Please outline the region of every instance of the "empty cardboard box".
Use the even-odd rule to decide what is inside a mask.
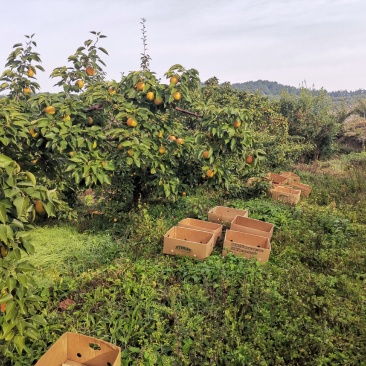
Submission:
[[[301,194],[301,191],[288,186],[275,186],[274,189],[270,190],[271,197],[275,200],[295,205],[299,202]]]
[[[271,172],[270,174],[269,172],[265,178],[270,181],[275,185],[282,184],[286,184],[289,180],[289,178],[287,178],[281,175],[274,173]]]
[[[186,218],[182,220],[178,223],[178,227],[183,227],[210,232],[214,235],[214,243],[216,244],[217,239],[221,236],[222,232],[222,225],[217,223],[209,222],[201,220],[190,218]]]
[[[281,170],[280,175],[286,178],[292,179],[291,180],[296,182],[300,182],[300,177],[294,173],[293,172],[289,172],[282,171]]]
[[[230,229],[234,231],[246,232],[247,233],[264,237],[271,239],[273,233],[274,225],[270,223],[259,220],[254,219],[240,216],[238,216],[232,221]]]
[[[208,212],[208,221],[222,224],[225,223],[231,223],[236,216],[241,216],[248,217],[248,211],[239,209],[222,206],[216,206]]]
[[[288,185],[297,190],[300,190],[303,197],[308,197],[310,194],[312,189],[311,186],[310,186],[306,184],[293,181],[294,182],[289,182]]]
[[[48,350],[38,361],[35,366],[121,366],[121,349],[118,347],[108,342],[80,334],[68,332],[62,335]]]
[[[225,236],[222,255],[225,256],[228,252],[232,252],[234,255],[242,257],[251,258],[255,258],[262,262],[268,262],[271,250],[270,240],[266,237],[231,230],[227,230]]]
[[[164,242],[163,253],[173,255],[188,256],[193,257],[199,259],[203,259],[209,256],[213,250],[214,244],[214,236],[212,232],[203,231],[184,227],[173,226],[164,236]]]

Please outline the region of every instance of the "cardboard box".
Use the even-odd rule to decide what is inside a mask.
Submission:
[[[297,190],[300,190],[302,196],[307,197],[309,196],[312,190],[312,187],[306,184],[301,183],[293,181],[294,182],[289,182],[288,185]]]
[[[225,223],[231,223],[233,219],[237,216],[241,216],[248,217],[248,211],[246,210],[237,209],[223,206],[216,206],[208,212],[208,221],[222,224]]]
[[[227,230],[225,236],[222,255],[225,256],[229,251],[237,256],[249,258],[256,258],[262,262],[268,262],[271,250],[270,240],[266,237],[231,230]]]
[[[291,172],[289,172],[282,171],[281,170],[280,175],[286,178],[292,179],[291,180],[296,182],[300,182],[300,177],[297,175]]]
[[[67,332],[62,335],[37,362],[35,366],[100,366],[104,365],[117,366],[121,366],[121,349],[118,347],[108,342],[80,334]]]
[[[274,173],[268,173],[266,177],[265,178],[270,181],[275,185],[282,184],[286,184],[289,180],[289,178],[287,178],[281,175]]]
[[[276,187],[270,190],[271,197],[275,200],[291,204],[296,204],[300,201],[301,191],[288,186],[276,186]]]
[[[214,235],[210,232],[192,229],[190,228],[174,226],[164,235],[164,242],[163,253],[173,255],[188,256],[196,258],[201,260],[209,256],[213,250],[214,244]]]
[[[218,238],[221,237],[222,231],[222,225],[220,224],[205,221],[191,218],[188,218],[181,220],[178,224],[179,227],[183,227],[210,232],[214,235],[214,245],[215,245]]]
[[[232,221],[230,229],[234,231],[246,232],[247,233],[264,237],[271,239],[273,233],[274,225],[270,223],[250,218],[238,216]]]

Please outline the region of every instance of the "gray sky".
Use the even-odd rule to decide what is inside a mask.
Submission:
[[[89,31],[100,31],[108,37],[99,44],[109,52],[109,56],[101,55],[107,66],[106,70],[108,79],[119,80],[120,74],[139,69],[142,46],[140,21],[142,17],[147,19],[148,52],[152,59],[150,69],[160,77],[174,64],[178,63],[187,68],[198,69],[202,82],[215,75],[221,82],[228,81],[232,83],[263,79],[297,87],[305,81],[308,87],[324,88],[328,91],[366,89],[366,0],[196,0],[171,1],[135,0],[26,0],[1,0],[0,73],[4,68],[6,59],[15,43],[24,42],[24,35],[35,33],[36,51],[40,53],[46,73],[38,76],[42,91],[53,91],[52,87],[59,79],[49,79],[49,75],[55,67],[67,65],[67,58],[90,37]]]

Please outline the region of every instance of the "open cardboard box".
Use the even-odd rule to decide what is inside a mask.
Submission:
[[[241,216],[238,216],[232,221],[230,229],[234,231],[238,231],[260,236],[265,237],[271,238],[273,234],[274,225],[270,223],[259,220],[254,219]]]
[[[308,197],[310,194],[312,190],[312,187],[309,185],[303,183],[292,181],[294,182],[289,182],[288,185],[297,190],[300,190],[303,197]]]
[[[286,184],[289,180],[289,178],[275,173],[269,172],[265,178],[270,181],[271,181],[273,185],[282,184]]]
[[[296,182],[300,182],[300,177],[294,173],[292,172],[281,171],[280,174],[282,176],[286,178],[292,179],[291,180]]]
[[[236,216],[241,216],[248,217],[248,211],[239,209],[222,206],[216,206],[208,212],[208,221],[222,224],[223,223],[231,223]]]
[[[214,243],[216,244],[217,239],[221,236],[222,232],[222,225],[217,223],[210,222],[197,219],[190,218],[186,218],[182,220],[178,223],[179,228],[180,227],[184,227],[193,229],[197,230],[206,231],[212,233],[214,236]]]
[[[300,201],[301,191],[297,189],[295,189],[289,186],[283,186],[279,185],[270,190],[270,194],[272,198],[272,199],[286,203],[295,205],[296,204]]]
[[[35,366],[121,366],[121,349],[118,347],[108,342],[80,334],[68,332],[62,335],[48,350],[38,361]]]
[[[253,258],[253,257],[262,262],[267,262],[269,259],[271,248],[270,242],[268,238],[242,232],[235,231],[231,230],[227,230],[225,236],[222,255],[226,256],[229,251],[237,256],[249,258]]]
[[[203,259],[209,256],[213,250],[214,244],[214,236],[212,232],[202,231],[190,228],[174,226],[164,235],[164,242],[163,253],[173,255],[188,256],[193,257],[199,259]]]

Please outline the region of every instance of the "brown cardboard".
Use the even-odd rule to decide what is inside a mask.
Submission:
[[[274,188],[270,190],[271,197],[275,200],[291,204],[296,204],[300,201],[301,191],[295,189],[288,186],[275,186]]]
[[[281,170],[280,175],[286,178],[292,179],[291,180],[296,182],[300,182],[300,177],[294,173],[293,172],[289,172],[282,171]]]
[[[258,220],[241,216],[238,216],[232,221],[230,229],[234,231],[246,232],[247,233],[264,237],[271,239],[273,234],[274,224]]]
[[[164,242],[163,253],[172,255],[187,256],[193,257],[201,260],[209,256],[213,250],[214,244],[214,235],[210,232],[192,229],[190,228],[174,226],[164,235]]]
[[[266,237],[231,230],[227,230],[225,236],[222,255],[226,256],[228,252],[232,252],[233,254],[237,256],[249,258],[253,258],[253,257],[262,262],[268,262],[271,250],[270,240]]]
[[[270,181],[275,185],[280,184],[285,184],[287,183],[289,179],[285,177],[275,173],[270,172],[272,173],[268,173],[266,177],[265,178]]]
[[[179,228],[180,227],[185,227],[193,229],[198,230],[206,231],[212,233],[214,236],[214,245],[216,245],[216,242],[219,237],[221,237],[222,231],[222,225],[220,224],[215,223],[196,219],[191,218],[187,218],[182,220],[178,223]]]
[[[294,182],[289,182],[288,185],[295,189],[300,190],[302,196],[307,197],[309,196],[312,190],[312,187],[306,184],[301,183],[293,181]]]
[[[222,206],[216,206],[208,212],[208,221],[222,224],[225,223],[231,223],[233,219],[237,216],[241,216],[248,217],[248,211],[239,209]]]
[[[76,366],[82,365],[87,366],[105,366],[109,365],[114,366],[121,366],[121,348],[99,339],[75,333],[67,332],[62,335],[48,350],[38,361],[35,366],[59,366],[63,365]],[[90,345],[96,345],[98,349],[91,348]]]

